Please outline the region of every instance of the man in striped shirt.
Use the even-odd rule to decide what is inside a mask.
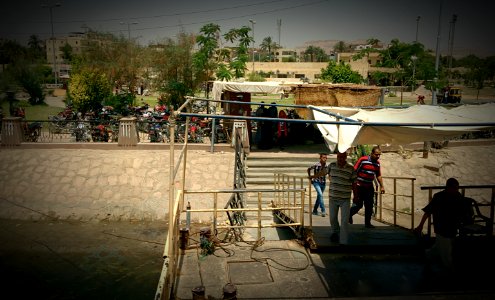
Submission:
[[[350,214],[350,203],[351,193],[354,189],[357,176],[356,172],[351,164],[346,161],[347,157],[347,152],[337,154],[337,161],[330,163],[328,168],[329,172],[329,178],[330,184],[329,189],[330,193],[329,206],[331,230],[331,241],[336,242],[340,241],[341,244],[347,244],[348,240],[348,221]],[[339,208],[341,208],[341,224],[339,224],[338,218]]]
[[[313,215],[318,215],[318,208],[320,208],[322,217],[326,217],[326,212],[324,203],[323,198],[323,194],[325,189],[326,181],[327,167],[326,163],[327,159],[327,154],[323,153],[320,153],[320,161],[311,166],[307,169],[308,177],[311,183],[316,191],[317,195],[313,210]],[[313,174],[310,172],[313,171]]]
[[[359,158],[354,167],[357,173],[357,185],[356,192],[354,195],[354,202],[350,212],[349,223],[353,224],[352,216],[358,212],[364,205],[365,209],[365,228],[375,228],[371,223],[371,218],[373,210],[374,196],[374,185],[373,183],[376,178],[380,186],[380,192],[382,195],[385,191],[383,184],[379,159],[381,155],[381,151],[379,146],[373,147],[370,155]]]

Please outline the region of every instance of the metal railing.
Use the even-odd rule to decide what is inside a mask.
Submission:
[[[387,192],[381,195],[378,189],[375,193],[375,199],[379,199],[376,204],[375,217],[376,220],[384,223],[411,229],[414,229],[415,221],[414,217],[415,205],[415,182],[416,178],[412,177],[392,177],[382,176],[386,190],[390,190],[392,187],[392,192]],[[399,198],[406,198],[410,199],[409,203],[409,207],[398,207]],[[410,228],[403,222],[399,222],[399,219],[403,221],[404,217],[410,218]],[[405,187],[410,187],[410,193],[406,194],[402,192],[409,190]],[[399,201],[402,203],[407,203],[407,201]],[[399,190],[399,186],[403,186],[403,188]],[[391,180],[393,184],[388,184]],[[390,214],[392,215],[390,221]]]
[[[380,222],[406,228],[409,228],[404,222],[398,222],[404,218],[401,216],[407,216],[410,220],[410,229],[414,229],[414,206],[415,196],[414,191],[416,178],[410,177],[383,177],[383,178],[385,186],[392,188],[392,192],[388,192],[384,194],[380,194],[379,192],[375,192],[377,201],[374,219]],[[289,175],[281,173],[274,173],[274,186],[277,191],[276,198],[279,203],[287,203],[294,200],[289,198],[283,193],[279,189],[288,188],[297,188],[307,190],[306,196],[307,210],[309,214],[309,228],[312,228],[312,187],[307,176],[301,176]],[[409,207],[398,209],[399,198],[410,198]],[[409,194],[404,194],[399,190],[399,186],[407,186],[411,189]],[[287,217],[292,218],[291,212],[288,212]],[[392,181],[392,184],[385,184],[386,181]],[[407,182],[401,185],[400,182]],[[295,217],[299,220],[299,215]]]
[[[134,145],[138,143],[170,143],[170,121],[144,121],[133,118],[124,118],[117,120],[105,120],[101,119],[87,120],[25,120],[18,117],[8,117],[2,119],[2,128],[1,133],[2,145],[17,145],[28,142],[49,143],[73,143],[112,142],[127,145]],[[185,129],[185,121],[176,121],[174,131],[175,141],[180,143],[184,142],[187,136],[188,142],[204,144],[211,143],[213,149],[212,134],[200,128],[194,131],[188,129],[187,135]],[[104,126],[106,138],[101,138],[96,134],[98,125]],[[229,141],[218,141],[218,138],[216,143]]]

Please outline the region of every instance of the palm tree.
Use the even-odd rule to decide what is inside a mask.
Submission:
[[[380,40],[372,37],[367,40],[367,44],[371,45],[373,48],[377,48],[378,44],[379,46]]]
[[[270,37],[265,37],[260,45],[259,45],[261,50],[268,53],[268,57],[270,62],[272,61],[272,50],[275,51],[278,47],[277,43],[272,40],[272,37],[268,36]]]

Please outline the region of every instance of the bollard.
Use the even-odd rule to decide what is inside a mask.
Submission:
[[[228,283],[224,286],[223,291],[223,299],[234,300],[238,299],[237,298],[237,294],[236,296],[237,290],[237,289],[235,285],[231,283]]]
[[[186,226],[189,230],[190,227],[191,219],[191,214],[190,209],[191,211],[191,205],[189,201],[186,208]]]
[[[192,299],[195,300],[205,300],[205,287],[203,286],[199,286],[192,289]]]
[[[180,244],[181,254],[184,255],[186,250],[188,246],[189,230],[189,228],[181,228],[180,231]]]

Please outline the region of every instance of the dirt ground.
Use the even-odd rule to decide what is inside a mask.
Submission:
[[[15,299],[153,299],[155,294],[163,264],[163,250],[168,226],[163,222],[91,222],[69,221],[34,221],[0,220],[0,286],[3,294],[15,295]]]

